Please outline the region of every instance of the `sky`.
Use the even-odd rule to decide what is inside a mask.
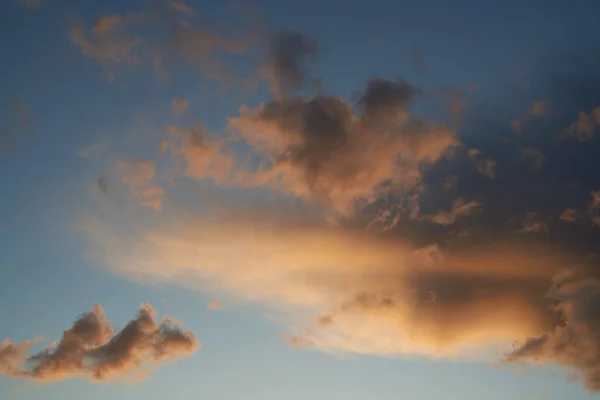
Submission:
[[[0,277],[0,399],[198,398],[232,400],[357,399],[588,399],[600,394],[600,161],[600,4],[593,0],[421,1],[277,1],[227,2],[147,0],[1,0],[0,11]]]

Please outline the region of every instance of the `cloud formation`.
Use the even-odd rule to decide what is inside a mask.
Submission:
[[[600,392],[600,355],[598,351],[600,344],[600,280],[594,279],[573,280],[564,278],[552,286],[546,294],[547,298],[554,302],[554,309],[562,316],[564,323],[541,335],[530,338],[518,346],[505,359],[510,362],[521,360],[528,360],[545,363],[552,362],[573,369],[583,375],[586,387],[591,393]]]
[[[412,187],[419,181],[421,165],[436,162],[459,143],[453,131],[442,125],[425,122],[410,112],[410,106],[420,90],[403,81],[396,82],[383,79],[373,79],[368,83],[356,108],[338,98],[321,95],[311,98],[289,98],[269,101],[255,109],[242,108],[240,117],[229,118],[228,127],[239,133],[241,137],[263,161],[252,177],[253,181],[268,186],[277,187],[281,190],[296,196],[317,199],[329,204],[341,214],[351,214],[357,199],[372,200],[380,193],[395,187]]]
[[[10,377],[43,381],[58,381],[70,378],[82,378],[94,381],[105,381],[122,378],[133,372],[138,372],[142,369],[178,357],[185,357],[194,353],[198,345],[193,333],[183,331],[169,319],[164,319],[159,323],[155,323],[156,313],[148,303],[142,304],[135,318],[128,323],[122,330],[116,332],[107,319],[101,306],[95,303],[91,311],[85,313],[76,319],[71,328],[65,330],[60,341],[35,354],[27,356],[28,351],[35,341],[27,341],[20,343],[14,343],[7,339],[0,343],[0,373]]]

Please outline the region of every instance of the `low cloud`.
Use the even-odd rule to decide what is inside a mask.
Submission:
[[[172,320],[164,319],[159,323],[155,323],[156,313],[149,304],[142,304],[135,318],[128,323],[122,330],[116,332],[107,319],[101,306],[96,303],[93,308],[76,319],[71,328],[67,329],[58,343],[49,346],[37,353],[27,356],[29,350],[36,341],[28,341],[20,343],[14,343],[7,339],[0,343],[0,373],[10,377],[43,381],[58,381],[70,378],[82,378],[100,382],[122,378],[133,372],[139,372],[145,368],[154,366],[177,357],[186,357],[194,353],[198,345],[193,333],[182,331]]]

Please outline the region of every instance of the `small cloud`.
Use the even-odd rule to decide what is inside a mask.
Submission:
[[[565,137],[582,142],[594,139],[596,132],[600,127],[600,106],[598,106],[588,114],[584,112],[580,112],[578,117],[565,131]]]
[[[207,307],[210,310],[216,310],[220,308],[221,308],[221,302],[217,300],[214,300],[209,303]]]
[[[77,152],[77,157],[87,159],[98,159],[103,157],[106,153],[108,145],[105,141],[91,146],[86,147],[82,149]]]
[[[484,157],[481,152],[477,149],[469,149],[468,153],[470,157],[474,160],[477,170],[479,173],[488,177],[491,179],[495,178],[497,162],[490,157]]]
[[[511,130],[516,133],[521,133],[523,126],[528,122],[534,119],[541,118],[547,116],[550,112],[549,104],[546,99],[541,99],[532,102],[527,110],[521,114],[518,118],[512,120],[510,124]]]
[[[560,221],[568,223],[572,223],[576,221],[576,220],[580,218],[580,214],[575,210],[571,208],[567,208],[560,214],[559,219]]]
[[[172,111],[175,116],[180,117],[186,114],[189,109],[190,105],[190,104],[187,100],[178,98],[174,98],[171,105]]]
[[[545,161],[545,157],[542,152],[538,149],[533,147],[523,147],[521,151],[522,156],[532,159],[532,167],[531,167],[533,171],[538,171],[542,169]]]
[[[123,160],[119,160],[115,163],[121,174],[123,183],[129,187],[134,195],[139,199],[139,204],[144,207],[152,208],[156,211],[162,211],[162,201],[165,193],[163,187],[152,183],[155,175],[155,166],[153,161],[149,160],[137,160],[131,161]]]
[[[474,201],[467,202],[463,199],[459,198],[454,202],[451,210],[449,211],[441,212],[435,215],[427,217],[433,222],[440,225],[449,225],[453,224],[460,218],[481,210],[483,206],[481,203]]]
[[[522,233],[536,233],[545,232],[549,230],[549,226],[545,222],[538,220],[538,212],[531,212],[526,215],[523,220],[523,225],[519,232]]]

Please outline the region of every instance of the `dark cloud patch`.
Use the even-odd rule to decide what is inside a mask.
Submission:
[[[271,91],[279,97],[293,93],[302,87],[306,80],[307,72],[306,67],[306,63],[316,58],[318,50],[318,45],[316,40],[298,32],[286,30],[282,30],[271,34],[268,38],[266,53],[266,61],[262,68],[263,75],[268,80]]]

